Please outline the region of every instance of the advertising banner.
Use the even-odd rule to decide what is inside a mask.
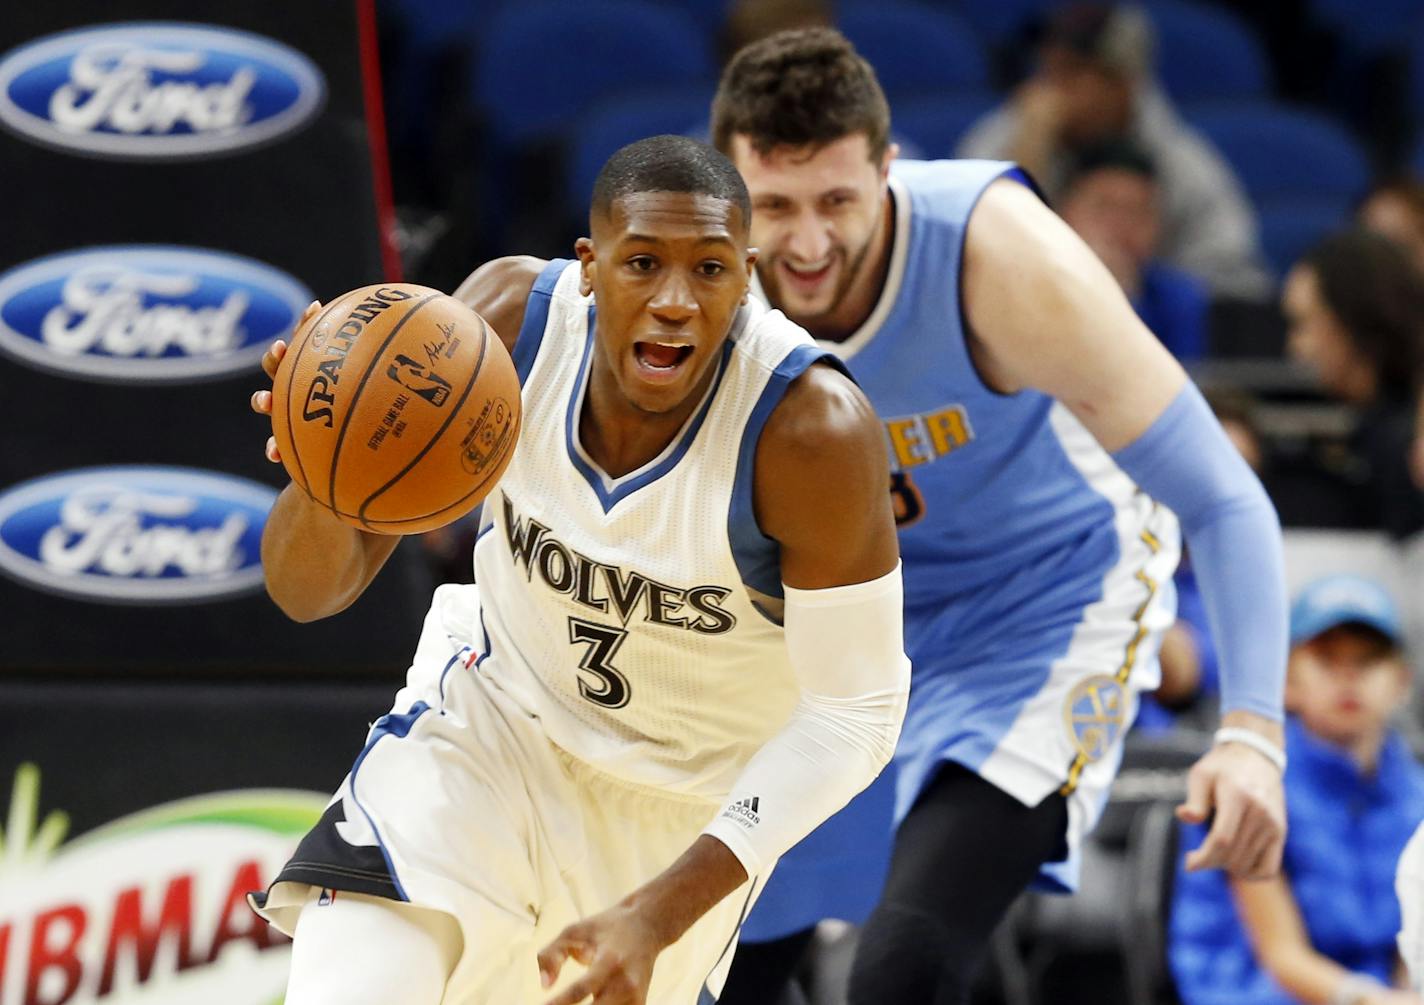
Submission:
[[[273,339],[287,334],[310,301],[399,275],[392,250],[373,0],[309,6],[263,0],[234,5],[186,0],[58,0],[38,5],[6,4],[0,36],[0,163],[5,164],[7,235],[0,253],[0,379],[11,420],[0,425],[0,606],[19,631],[0,632],[0,671],[139,669],[385,670],[403,665],[430,593],[415,550],[403,548],[375,588],[350,614],[316,626],[292,626],[263,594],[259,547],[267,508],[287,477],[261,454],[267,430],[247,402],[263,381],[258,360]]]

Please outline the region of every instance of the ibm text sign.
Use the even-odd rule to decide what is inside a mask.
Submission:
[[[215,26],[151,22],[96,26],[44,37],[14,49],[0,59],[0,124],[36,142],[92,156],[123,159],[153,159],[218,155],[266,143],[304,127],[320,110],[325,100],[326,82],[317,67],[298,51],[263,36]]]

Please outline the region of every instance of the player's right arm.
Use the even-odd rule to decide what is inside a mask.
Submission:
[[[280,494],[267,520],[262,539],[262,561],[269,596],[291,619],[303,622],[318,620],[344,610],[362,594],[398,545],[401,536],[364,532],[340,521],[294,484],[289,484]],[[526,255],[496,259],[475,270],[453,295],[482,316],[512,354],[523,319],[525,303],[544,262]],[[277,341],[263,357],[262,367],[271,379],[286,349],[285,342]],[[271,390],[260,390],[252,396],[252,408],[260,414],[271,415]],[[265,454],[271,462],[281,461],[274,440],[269,437]],[[321,306],[314,302],[295,327],[299,330]]]

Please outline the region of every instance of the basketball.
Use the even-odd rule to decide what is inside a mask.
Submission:
[[[295,484],[342,520],[362,530],[391,534],[419,533],[440,527],[466,514],[486,497],[512,458],[520,427],[520,387],[514,366],[498,336],[475,311],[442,292],[417,285],[396,283],[361,287],[334,300],[294,336],[273,381],[272,429],[284,464]]]

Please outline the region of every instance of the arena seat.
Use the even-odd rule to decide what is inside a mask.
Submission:
[[[1268,263],[1278,278],[1282,277],[1297,260],[1315,244],[1331,232],[1349,223],[1350,203],[1342,199],[1299,200],[1271,200],[1258,208],[1261,246]]]
[[[979,118],[993,109],[1000,99],[991,91],[972,91],[958,93],[911,98],[896,103],[892,109],[892,136],[904,146],[903,156],[927,159],[951,158],[963,135]]]
[[[486,26],[480,40],[480,57],[471,81],[473,102],[482,112],[495,142],[502,146],[547,137],[572,124],[599,100],[617,93],[645,93],[714,79],[709,38],[682,11],[642,0],[541,0],[503,7]]]
[[[1158,76],[1169,95],[1179,103],[1226,99],[1257,99],[1269,97],[1272,87],[1268,61],[1261,43],[1248,24],[1229,11],[1180,0],[1147,0],[1146,7],[1157,31],[1156,58]]]
[[[1011,43],[1038,17],[1058,4],[1059,0],[959,0],[959,8],[963,16],[981,36],[996,46],[1003,46]]]
[[[1362,52],[1375,52],[1394,47],[1402,35],[1412,29],[1424,29],[1424,10],[1417,0],[1371,0],[1366,9],[1356,0],[1311,0],[1309,7],[1314,19]]]
[[[1351,201],[1364,194],[1372,174],[1367,157],[1355,139],[1335,121],[1319,113],[1266,103],[1246,103],[1198,111],[1190,117],[1191,123],[1204,132],[1235,169],[1246,190],[1259,206],[1272,199],[1337,200]]]
[[[840,6],[838,26],[874,68],[893,107],[898,98],[919,93],[977,89],[988,86],[988,67],[982,43],[971,25],[951,11],[895,0],[871,3],[860,0]]]
[[[707,84],[657,93],[618,97],[601,102],[576,124],[571,135],[567,160],[566,197],[568,204],[579,214],[586,212],[590,193],[599,171],[608,157],[622,146],[645,137],[664,133],[685,134],[706,140],[713,87]]]

